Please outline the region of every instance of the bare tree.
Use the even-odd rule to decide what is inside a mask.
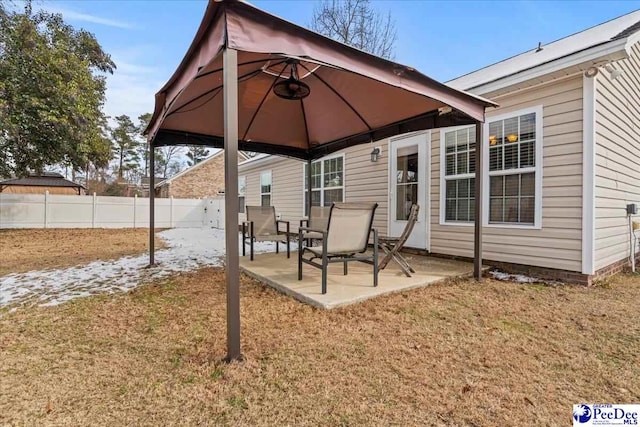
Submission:
[[[388,59],[394,59],[394,47],[397,37],[395,23],[392,19],[390,12],[385,15],[372,8],[370,0],[321,0],[314,10],[312,18],[311,27],[316,32],[375,55]]]
[[[179,172],[182,168],[182,162],[178,159],[182,151],[180,146],[162,146],[156,152],[156,156],[155,158],[158,165],[158,171],[162,171],[162,177],[166,178]]]

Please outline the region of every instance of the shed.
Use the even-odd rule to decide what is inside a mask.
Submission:
[[[0,193],[42,194],[48,191],[51,194],[82,195],[86,194],[86,188],[81,184],[65,179],[63,175],[53,172],[45,172],[41,174],[32,174],[23,178],[14,178],[0,182]]]

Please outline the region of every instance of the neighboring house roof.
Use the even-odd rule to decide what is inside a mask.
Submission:
[[[535,48],[525,52],[446,82],[450,86],[458,89],[471,90],[478,87],[536,67],[593,49],[595,54],[600,53],[604,55],[608,53],[606,47],[617,47],[625,48],[626,41],[640,30],[640,9],[593,27],[542,46],[540,50]],[[588,55],[584,55],[584,59],[588,59]]]
[[[223,154],[225,150],[220,150],[215,153],[192,166],[189,167],[169,178],[164,179],[154,185],[154,188],[158,188],[162,186],[170,183],[174,180],[184,175],[193,171]],[[241,163],[249,159],[250,159],[249,155],[242,151],[238,151],[238,158]]]
[[[0,187],[13,186],[33,186],[56,187],[86,188],[83,185],[66,179],[59,173],[46,172],[41,174],[33,174],[23,178],[15,178],[3,181],[0,182]]]

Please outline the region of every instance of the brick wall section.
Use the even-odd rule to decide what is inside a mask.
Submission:
[[[589,284],[587,282],[588,276],[580,273],[557,269],[547,268],[511,263],[495,261],[483,259],[483,265],[494,267],[505,272],[513,274],[522,274],[537,278],[548,280],[561,281],[571,283]],[[436,253],[431,253],[424,250],[420,250],[411,248],[403,248],[402,251],[408,253],[426,256],[430,256],[472,263],[474,262],[473,258]]]
[[[592,276],[586,275],[578,272],[549,268],[494,261],[484,259],[482,265],[487,265],[508,273],[515,274],[521,274],[536,278],[567,283],[579,284],[589,286],[592,284]],[[448,255],[431,253],[429,255],[433,256],[464,261],[473,262],[473,258],[455,257]]]
[[[593,277],[582,273],[557,269],[530,266],[492,261],[483,261],[484,264],[490,265],[508,273],[517,274],[523,274],[532,277],[539,278],[544,280],[559,281],[565,283],[579,284],[582,285],[591,286]]]
[[[509,263],[487,260],[483,260],[483,264],[491,266],[511,274],[523,274],[532,277],[560,282],[590,286],[595,282],[625,271],[630,271],[631,267],[628,258],[614,263],[597,271],[594,275],[588,275],[577,272],[548,268]],[[473,262],[474,259],[433,253],[429,254],[425,251],[409,249],[404,251],[411,253],[464,261]],[[636,267],[636,271],[640,271],[640,252],[637,256]]]
[[[193,170],[182,175],[169,182],[167,194],[167,197],[182,198],[202,198],[216,196],[219,191],[224,191],[224,155],[219,155],[207,161]]]
[[[629,259],[620,260],[608,266],[602,268],[595,273],[593,277],[594,280],[601,280],[619,273],[625,271],[631,271],[631,267]],[[640,271],[640,254],[638,254],[636,260],[636,271]]]
[[[177,177],[170,179],[170,181],[156,188],[156,197],[167,198],[172,196],[175,198],[203,198],[215,196],[224,191],[224,154],[222,151],[210,157],[202,162],[184,171]],[[240,163],[250,158],[245,152],[238,151],[238,162]]]

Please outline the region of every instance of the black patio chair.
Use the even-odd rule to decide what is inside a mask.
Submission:
[[[327,270],[329,263],[343,262],[343,274],[348,275],[348,262],[356,261],[373,265],[373,287],[378,286],[378,237],[377,230],[373,229],[372,225],[377,203],[370,204],[362,203],[333,203],[329,215],[327,230],[315,230],[304,227],[299,228],[298,272],[298,280],[302,280],[302,267],[304,263],[322,270],[322,295],[327,293]],[[322,244],[318,246],[305,246],[303,235],[307,232],[316,232],[322,235]],[[367,254],[368,240],[373,233],[373,254]],[[319,262],[313,261],[317,259],[322,260]],[[309,259],[304,257],[310,255]]]
[[[246,206],[246,216],[247,220],[242,223],[242,238],[243,242],[242,249],[242,255],[246,257],[246,245],[250,245],[250,260],[254,261],[254,242],[258,242],[271,241],[276,242],[276,253],[279,253],[279,244],[286,243],[287,253],[287,258],[290,258],[290,223],[287,221],[277,220],[274,206]],[[282,232],[279,228],[280,224],[286,224],[286,230]]]

